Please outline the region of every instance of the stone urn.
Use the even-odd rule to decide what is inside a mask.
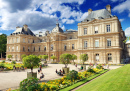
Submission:
[[[69,67],[65,68],[66,67],[62,67],[62,70],[64,70],[66,76],[69,72]]]
[[[33,77],[37,78],[37,72],[27,72],[27,78]]]

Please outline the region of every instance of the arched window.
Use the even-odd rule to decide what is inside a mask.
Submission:
[[[25,47],[23,47],[23,51],[25,51]]]
[[[64,46],[64,51],[68,50],[67,49],[67,46],[65,44]]]
[[[46,51],[46,46],[44,46],[44,51]]]
[[[112,54],[110,53],[108,53],[108,61],[112,61]]]
[[[72,51],[74,48],[74,44],[72,44]]]
[[[99,61],[99,54],[96,54],[96,59],[95,57],[96,61]]]
[[[30,51],[30,47],[28,47],[28,53]]]
[[[39,47],[39,52],[40,50],[40,45]]]
[[[51,50],[53,50],[53,45],[51,45]]]
[[[34,46],[34,50],[35,52],[35,48]]]

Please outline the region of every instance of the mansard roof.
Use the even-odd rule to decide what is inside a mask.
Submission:
[[[26,31],[24,27],[19,28],[21,27],[16,27],[16,30],[11,34],[22,34],[35,36],[35,35],[28,27]]]
[[[83,22],[87,21],[91,21],[95,19],[103,19],[112,17],[112,16],[109,11],[105,9],[101,9],[101,10],[92,11],[83,21]]]

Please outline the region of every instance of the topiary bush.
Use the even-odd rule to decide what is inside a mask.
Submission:
[[[16,64],[16,61],[12,61],[11,64]]]
[[[74,70],[71,70],[73,71],[69,71],[71,72],[67,74],[66,79],[71,80],[71,81],[76,80],[78,76],[78,72]]]
[[[2,63],[5,63],[5,60],[3,60]]]
[[[5,66],[2,62],[0,65],[0,68],[4,68]]]
[[[97,65],[96,68],[98,69],[102,69],[103,68],[102,65]]]
[[[87,72],[97,73],[93,70],[93,66],[89,66]]]
[[[38,80],[40,79],[33,77],[25,79],[24,80],[20,82],[20,87],[19,91],[35,91],[39,89],[40,89],[40,85],[38,84]]]

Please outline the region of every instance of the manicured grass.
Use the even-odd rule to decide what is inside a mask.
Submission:
[[[75,91],[87,91],[85,90],[90,91],[130,91],[130,64],[126,65],[117,69],[113,70],[110,71],[96,79],[89,83],[77,90]]]
[[[73,89],[76,88],[76,87],[81,85],[89,81],[102,74],[107,71],[109,70],[105,70],[101,72],[90,77],[86,79],[76,83],[66,88],[59,90],[62,91],[68,91]],[[85,89],[84,91],[86,91]]]

